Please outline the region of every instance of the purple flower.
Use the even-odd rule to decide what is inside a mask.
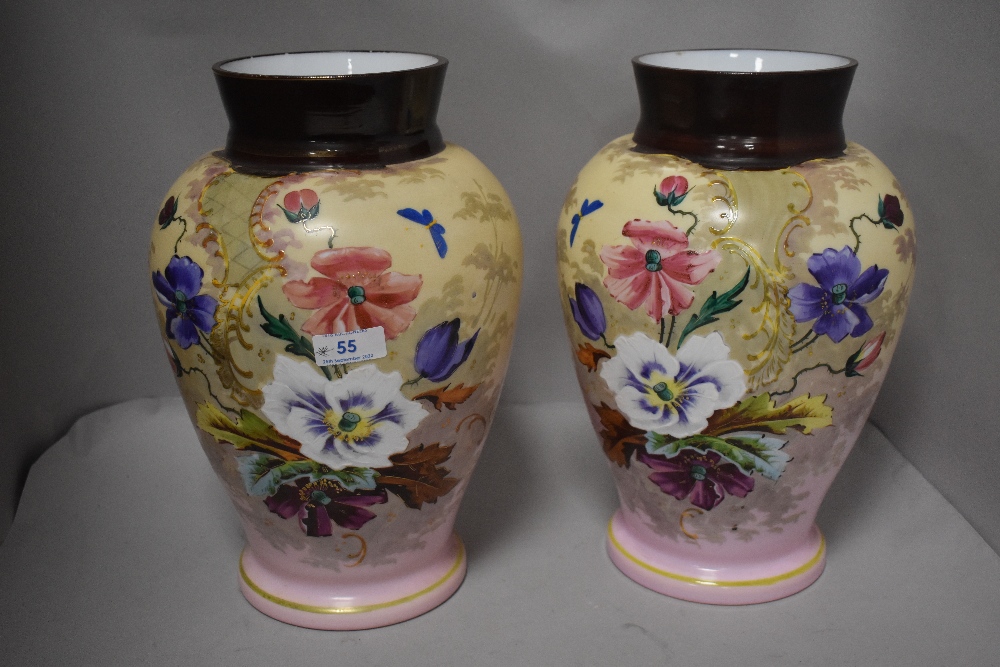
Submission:
[[[415,352],[414,365],[422,378],[426,378],[434,382],[440,382],[451,376],[459,366],[468,359],[479,333],[479,329],[467,340],[459,342],[460,319],[456,318],[442,323],[428,330],[417,343]]]
[[[879,221],[885,228],[890,229],[897,228],[903,224],[904,217],[899,200],[896,196],[886,194],[884,198],[880,197],[878,207]]]
[[[606,320],[603,306],[599,297],[592,289],[581,283],[575,283],[575,298],[569,298],[573,318],[579,326],[584,336],[591,340],[596,340],[604,334],[606,327]]]
[[[216,299],[210,296],[200,294],[204,272],[190,257],[180,257],[174,254],[163,273],[157,271],[151,276],[156,296],[166,308],[166,336],[177,341],[184,350],[199,341],[198,330],[209,332],[215,324],[214,314],[218,303]]]
[[[669,458],[640,450],[636,459],[655,470],[648,478],[663,491],[679,500],[688,498],[693,505],[707,511],[712,509],[722,501],[726,493],[739,497],[745,497],[754,487],[754,479],[740,470],[738,466],[724,459],[716,452],[686,448]]]
[[[275,494],[264,499],[269,510],[285,519],[297,516],[301,527],[308,536],[332,536],[332,523],[351,530],[357,530],[377,516],[364,507],[387,502],[387,493],[381,490],[347,492],[337,481],[325,478],[314,481],[302,477],[293,484],[282,485]]]
[[[808,270],[819,283],[819,287],[803,283],[796,284],[788,293],[791,300],[790,310],[798,323],[817,319],[812,328],[817,335],[826,334],[833,342],[839,342],[849,335],[857,338],[872,329],[873,322],[863,306],[869,303],[882,293],[889,271],[874,265],[861,272],[861,262],[850,247],[846,246],[840,251],[829,248],[820,253],[814,254],[807,261]]]

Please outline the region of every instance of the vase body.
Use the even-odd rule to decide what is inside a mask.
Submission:
[[[680,71],[700,83],[656,80],[675,64],[645,57],[634,60],[644,114],[636,133],[611,141],[583,168],[565,201],[557,237],[562,298],[577,375],[622,503],[608,527],[608,551],[614,563],[629,577],[652,590],[683,599],[718,604],[748,604],[781,598],[805,588],[822,574],[826,546],[814,520],[821,502],[867,419],[898,341],[913,277],[915,242],[911,212],[891,172],[866,149],[836,137],[839,125],[813,145],[809,129],[784,142],[781,124],[771,124],[803,89],[792,83],[793,96],[728,100],[739,113],[714,112],[727,103],[716,71]],[[757,109],[759,127],[729,127],[747,108]],[[698,107],[706,78],[712,111]],[[743,74],[737,85],[755,89],[754,74]],[[707,129],[697,127],[702,112],[716,119]],[[732,148],[757,141],[755,156]],[[759,83],[782,88],[777,73]]]
[[[201,157],[172,185],[153,231],[150,258],[156,310],[173,370],[204,450],[240,515],[248,543],[239,563],[240,587],[253,606],[281,621],[321,629],[358,629],[396,623],[436,607],[457,589],[465,574],[465,555],[453,528],[456,512],[493,417],[508,361],[520,289],[521,245],[515,214],[501,185],[469,151],[442,142],[433,120],[446,61],[423,55],[411,72],[378,62],[372,71],[332,76],[293,64],[277,74],[255,63],[248,73],[215,67],[232,125],[227,148]],[[311,109],[312,117],[281,117],[288,109],[244,104],[275,93],[269,86],[286,86],[292,107]],[[406,124],[404,130],[365,132],[386,118]],[[348,53],[357,68],[372,54]],[[307,131],[325,123],[318,138]],[[267,117],[246,119],[249,110]],[[433,74],[430,85],[418,77]]]

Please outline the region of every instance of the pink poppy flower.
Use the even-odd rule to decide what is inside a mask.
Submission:
[[[317,310],[302,326],[302,330],[313,335],[345,332],[380,326],[384,328],[386,339],[393,339],[408,327],[416,315],[415,309],[408,305],[417,296],[422,285],[422,277],[388,271],[392,261],[389,253],[381,249],[369,247],[348,247],[322,250],[313,255],[311,266],[323,275],[306,281],[293,280],[284,284],[283,291],[291,303],[298,308]]]
[[[690,250],[688,237],[668,221],[654,222],[636,219],[625,224],[622,234],[632,240],[633,246],[604,246],[600,253],[601,260],[608,266],[609,272],[603,283],[613,297],[633,310],[643,306],[649,316],[655,320],[678,314],[692,305],[694,294],[687,286],[700,284],[720,263],[722,257],[715,249],[699,252]]]

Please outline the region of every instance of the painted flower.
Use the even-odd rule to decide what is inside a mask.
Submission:
[[[377,515],[364,508],[372,505],[387,503],[387,495],[384,489],[347,492],[337,481],[326,478],[311,481],[307,478],[299,478],[295,483],[281,486],[275,494],[266,498],[264,502],[271,511],[286,519],[296,516],[302,529],[309,536],[332,536],[333,524],[352,530],[357,530]]]
[[[850,247],[846,246],[840,251],[829,248],[820,253],[813,254],[807,261],[808,270],[819,283],[819,287],[805,283],[799,283],[789,290],[790,310],[797,322],[816,321],[811,329],[818,335],[828,335],[832,341],[839,342],[849,335],[856,337],[862,336],[872,328],[873,322],[864,307],[882,293],[889,271],[874,265],[862,272],[860,261]]]
[[[904,220],[904,214],[901,209],[899,199],[893,195],[887,194],[883,197],[880,197],[878,207],[879,222],[887,229],[897,228],[903,224]]]
[[[724,498],[726,493],[739,497],[745,497],[754,487],[754,479],[716,452],[685,448],[672,457],[668,458],[639,450],[637,459],[655,471],[648,478],[664,492],[679,500],[688,498],[693,505],[707,511],[717,506]]]
[[[279,205],[288,221],[294,223],[303,222],[315,218],[319,212],[319,199],[317,194],[312,189],[303,189],[301,190],[288,192],[283,199],[284,206]]]
[[[599,255],[610,271],[603,282],[613,297],[633,310],[643,306],[650,317],[657,321],[670,315],[676,315],[691,306],[695,295],[687,286],[699,284],[717,267],[721,260],[720,254],[714,250],[698,252],[689,249],[688,237],[667,221],[653,222],[635,219],[624,225],[622,234],[632,240],[633,246],[604,246]]]
[[[708,417],[717,410],[734,404],[746,393],[745,374],[740,364],[729,359],[729,350],[718,331],[705,337],[690,335],[674,357],[663,345],[639,333],[618,337],[614,343],[618,355],[604,363],[600,374],[614,393],[617,405],[633,427],[681,439],[706,429]]]
[[[688,191],[688,182],[685,177],[677,175],[673,175],[663,179],[658,187],[654,188],[654,195],[658,204],[672,208],[680,204],[686,196]]]
[[[158,223],[161,229],[166,229],[174,221],[178,208],[178,201],[175,196],[170,196],[166,201],[160,211],[158,217]]]
[[[415,352],[414,365],[422,378],[426,378],[434,382],[440,382],[451,376],[459,366],[467,360],[475,344],[480,330],[464,341],[459,341],[460,318],[442,323],[428,330],[417,343]]]
[[[181,257],[174,255],[170,260],[164,272],[155,271],[152,275],[152,281],[157,298],[166,308],[166,322],[165,327],[167,337],[176,341],[185,350],[199,341],[198,330],[208,333],[215,324],[214,314],[218,303],[216,299],[210,296],[200,294],[204,272],[189,256]]]
[[[606,329],[606,320],[603,306],[599,297],[591,288],[581,283],[575,283],[575,299],[571,297],[569,301],[573,317],[585,337],[591,340],[596,340],[602,336]]]
[[[295,280],[284,283],[283,292],[295,307],[317,310],[302,326],[302,330],[313,335],[345,332],[380,326],[384,328],[386,339],[393,339],[408,327],[416,315],[416,310],[407,304],[415,299],[422,285],[422,277],[387,271],[392,263],[391,254],[381,249],[368,247],[350,247],[321,250],[312,257],[311,266],[324,275],[305,281]]]
[[[388,456],[405,450],[408,445],[407,435],[428,413],[418,402],[409,400],[398,391],[403,380],[398,372],[383,374],[372,364],[354,369],[341,379],[328,381],[308,362],[297,362],[280,355],[274,365],[274,380],[263,388],[265,401],[262,410],[279,432],[300,442],[302,455],[336,470],[348,467],[382,467],[392,465]]]
[[[860,376],[862,371],[870,367],[876,360],[879,356],[886,332],[882,332],[880,335],[873,339],[866,341],[847,361],[845,369],[845,373],[847,377]]]

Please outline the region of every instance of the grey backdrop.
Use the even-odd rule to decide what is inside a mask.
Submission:
[[[872,418],[902,453],[964,514],[995,550],[1000,546],[1000,412],[996,323],[1000,306],[996,158],[1000,149],[997,4],[990,2],[788,2],[715,2],[514,0],[468,3],[459,0],[282,2],[273,0],[88,3],[68,0],[35,0],[7,6],[0,28],[2,67],[0,250],[0,539],[13,516],[19,488],[29,464],[85,412],[133,397],[175,394],[152,313],[146,259],[148,234],[167,187],[196,156],[223,143],[227,126],[209,66],[222,58],[290,50],[357,49],[417,50],[451,59],[439,121],[447,139],[474,151],[504,183],[519,213],[525,241],[525,287],[513,361],[503,398],[507,404],[581,400],[563,336],[554,269],[554,225],[566,191],[580,168],[604,143],[635,128],[637,103],[629,60],[633,55],[656,50],[736,46],[813,50],[850,55],[860,62],[846,116],[847,135],[875,152],[895,172],[915,211],[920,245],[917,280],[905,333]],[[74,489],[51,489],[72,504]]]

